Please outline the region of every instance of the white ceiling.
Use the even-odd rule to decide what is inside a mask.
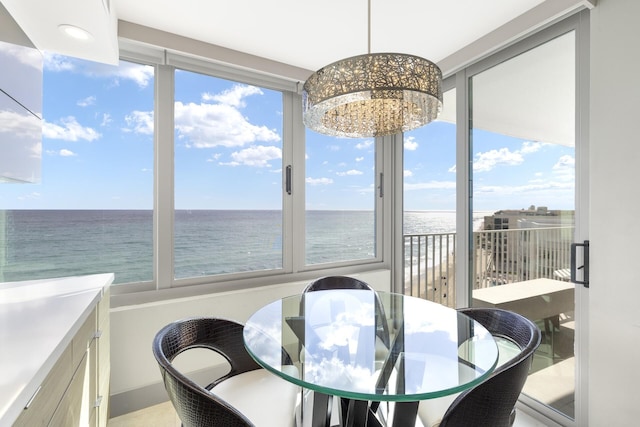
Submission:
[[[207,43],[302,69],[302,80],[311,72],[337,60],[368,52],[368,0],[201,0],[0,0],[3,5],[38,49],[113,64],[118,62],[118,23],[123,21]],[[522,37],[529,32],[582,7],[594,7],[594,0],[371,0],[371,52],[396,52],[417,55],[438,63],[445,74]],[[517,108],[498,108],[521,100],[520,82],[529,81],[531,87],[549,88],[553,85],[560,89],[572,84],[573,74],[551,76],[553,84],[525,64],[519,64],[520,72],[527,69],[526,76],[504,67],[505,73],[492,74],[502,86],[502,93],[517,99],[496,99],[498,92],[486,85],[486,117],[474,117],[475,125],[485,129],[499,130],[511,135],[569,145],[573,144],[572,116],[559,120],[558,111],[569,112],[568,105],[573,105],[573,95],[562,90],[529,91],[530,102]],[[57,27],[61,24],[73,24],[89,30],[95,37],[91,42],[80,42],[64,37]],[[536,69],[559,69],[552,62],[557,55],[548,53],[536,58]],[[446,114],[456,103],[451,99],[441,119],[451,119]],[[549,128],[549,135],[537,135],[534,129]],[[516,125],[511,129],[501,129],[506,119]],[[553,121],[564,124],[551,130]]]
[[[325,0],[313,2],[306,0],[59,0],[0,0],[38,49],[110,63],[117,63],[117,21],[122,20],[310,70],[315,70],[339,59],[367,52],[368,0]],[[525,15],[543,21],[591,0],[371,0],[371,51],[408,53],[424,57],[438,63],[496,30],[519,20]],[[88,44],[63,38],[58,28],[59,24],[75,24],[92,32],[96,39]],[[516,29],[512,36],[518,36]]]
[[[561,36],[474,76],[473,77],[473,107],[472,120],[474,129],[480,129],[522,139],[569,146],[575,146],[575,37],[572,32]],[[438,120],[455,123],[456,119],[456,102],[454,90],[444,94],[444,108]]]
[[[165,1],[151,0],[112,0],[115,4],[118,18],[124,20],[311,70],[315,70],[327,64],[346,57],[367,53],[367,0],[324,0],[320,1],[298,0],[224,0],[220,1],[198,0]],[[414,54],[437,62],[544,1],[537,0],[371,0],[371,52],[397,52]]]

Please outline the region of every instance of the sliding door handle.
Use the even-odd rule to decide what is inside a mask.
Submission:
[[[575,243],[571,244],[571,264],[570,266],[571,282],[578,284],[581,284],[588,288],[589,286],[589,241],[585,239],[584,243]],[[577,247],[583,247],[583,265],[577,267]],[[577,280],[577,270],[583,270],[583,280],[581,281]]]
[[[287,165],[285,171],[285,190],[288,195],[292,195],[292,167],[291,165]]]

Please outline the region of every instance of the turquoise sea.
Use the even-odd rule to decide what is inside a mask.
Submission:
[[[0,210],[0,282],[111,272],[116,274],[115,283],[126,283],[152,280],[153,226],[153,212],[145,210]],[[177,210],[175,214],[174,240],[175,278],[197,277],[206,275],[278,268],[282,268],[282,211]],[[371,211],[309,211],[306,218],[306,264],[316,264],[347,259],[373,257],[374,215]],[[405,234],[453,232],[455,228],[455,211],[416,211],[405,213]]]

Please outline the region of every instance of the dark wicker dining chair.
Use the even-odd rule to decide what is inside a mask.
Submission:
[[[295,404],[299,387],[285,381],[263,369],[253,360],[244,347],[243,336],[243,325],[230,320],[210,317],[199,317],[176,321],[166,326],[156,334],[153,344],[153,353],[159,365],[166,390],[175,409],[184,427],[216,427],[293,426],[295,422]],[[228,373],[204,387],[197,384],[177,369],[172,362],[178,354],[193,348],[203,348],[211,350],[223,356],[231,367]],[[283,349],[283,357],[289,357]]]
[[[312,281],[304,288],[303,293],[318,291],[342,289],[367,290],[375,293],[375,290],[367,283],[361,280],[347,276],[334,275],[336,276],[325,276]],[[391,338],[384,308],[376,293],[375,301],[376,333],[376,353],[381,353],[386,355],[390,347],[390,342]],[[328,396],[327,402],[329,418],[332,411],[331,409],[333,398]],[[371,407],[372,412],[375,413],[379,405],[379,402],[372,402]],[[346,404],[342,408],[343,412],[347,410]],[[304,311],[304,307],[301,304],[301,315]],[[327,419],[327,426],[331,421]]]
[[[349,289],[375,291],[368,283],[352,277],[346,276],[325,276],[312,281],[304,288],[303,293],[325,290],[342,289]],[[376,333],[383,345],[388,349],[390,345],[390,340],[389,327],[386,318],[384,309],[380,300],[376,296],[375,301],[375,308],[376,322],[378,329]]]
[[[463,427],[467,426],[482,427],[508,427],[513,425],[515,418],[515,405],[526,381],[531,365],[534,353],[541,341],[541,331],[534,322],[514,312],[499,309],[485,308],[468,308],[458,310],[474,319],[486,328],[495,338],[509,341],[518,346],[521,350],[497,367],[490,377],[474,387],[459,394],[445,411],[439,424],[425,421],[424,411],[429,409],[428,401],[421,402],[419,413],[425,427]],[[426,408],[421,405],[426,404]]]

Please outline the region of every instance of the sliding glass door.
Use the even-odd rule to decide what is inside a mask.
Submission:
[[[570,282],[570,249],[574,239],[576,207],[576,177],[575,170],[576,148],[576,36],[574,31],[569,31],[512,56],[480,64],[468,80],[469,96],[471,203],[474,217],[484,218],[478,229],[474,229],[470,252],[470,305],[476,306],[500,307],[521,313],[535,322],[542,330],[542,342],[535,356],[530,374],[523,391],[526,395],[570,419],[575,418],[575,367],[574,340],[576,330],[574,284]]]

